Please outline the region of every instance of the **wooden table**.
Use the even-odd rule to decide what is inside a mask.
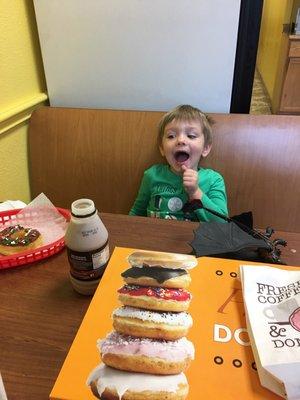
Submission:
[[[68,275],[69,267],[65,250],[59,254],[42,262],[17,269],[6,270],[1,272],[0,309],[1,328],[0,349],[1,358],[0,367],[9,400],[40,400],[47,399],[67,353],[89,304],[91,297],[85,297],[78,294],[72,289]],[[154,220],[149,218],[131,217],[123,215],[100,214],[110,234],[110,247],[112,251],[115,246],[127,247],[184,253],[191,253],[191,247],[187,244],[193,239],[193,230],[197,228],[198,224],[194,223],[165,220]],[[288,245],[283,251],[283,260],[290,265],[300,265],[300,233],[276,232],[276,236],[288,240]]]

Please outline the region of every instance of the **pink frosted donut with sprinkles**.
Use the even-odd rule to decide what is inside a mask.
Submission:
[[[186,311],[189,307],[191,299],[191,294],[187,290],[180,288],[173,288],[155,287],[126,284],[118,290],[120,302],[126,305],[141,308],[159,311],[164,311],[179,312]]]

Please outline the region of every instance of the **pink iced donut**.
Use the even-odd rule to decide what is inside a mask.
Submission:
[[[178,374],[186,369],[194,357],[194,347],[192,343],[185,338],[173,341],[159,340],[135,337],[121,334],[116,332],[112,332],[103,340],[98,340],[97,346],[100,351],[102,360],[105,364],[111,367],[122,370],[129,371],[163,375]]]
[[[290,319],[290,323],[295,330],[300,331],[300,307],[298,307],[290,316],[289,321]]]

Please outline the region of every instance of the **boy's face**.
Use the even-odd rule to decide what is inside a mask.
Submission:
[[[206,157],[209,153],[211,149],[211,145],[204,145],[204,137],[200,121],[188,121],[174,120],[166,125],[162,139],[161,145],[159,146],[161,154],[165,157],[173,172],[178,173],[176,174],[182,173],[182,167],[183,165],[190,169],[197,170],[199,162],[201,157]]]

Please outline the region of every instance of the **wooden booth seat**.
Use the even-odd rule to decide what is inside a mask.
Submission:
[[[32,114],[29,129],[29,158],[31,193],[33,198],[43,191],[56,206],[68,208],[75,199],[84,197],[93,199],[99,211],[106,212],[127,214],[136,196],[144,170],[151,165],[162,161],[157,146],[157,124],[163,113],[159,112],[80,109],[41,107]],[[226,183],[230,216],[250,210],[254,213],[254,226],[263,228],[270,226],[278,230],[300,232],[300,116],[226,114],[210,114],[215,122],[213,126],[213,149],[203,165],[217,170],[223,175]]]

